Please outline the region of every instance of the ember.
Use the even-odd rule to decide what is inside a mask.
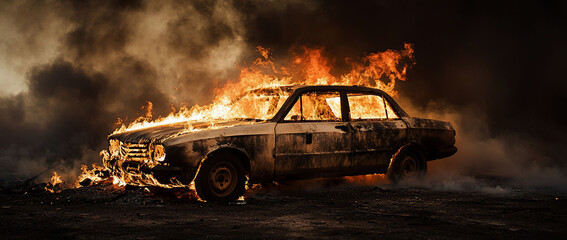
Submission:
[[[51,180],[45,188],[45,190],[51,192],[51,193],[55,193],[60,191],[62,187],[62,182],[61,178],[57,172],[53,172],[53,174],[50,180]]]

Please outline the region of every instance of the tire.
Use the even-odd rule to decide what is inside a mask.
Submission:
[[[199,171],[195,181],[195,185],[198,196],[203,200],[213,202],[228,202],[237,200],[245,191],[246,174],[243,166],[240,160],[232,154],[228,153],[218,153],[211,156],[204,161]]]
[[[427,164],[422,155],[417,151],[413,151],[407,148],[400,150],[394,157],[392,162],[388,170],[387,175],[391,183],[398,183],[403,180],[417,180],[422,178],[426,175],[427,171]]]

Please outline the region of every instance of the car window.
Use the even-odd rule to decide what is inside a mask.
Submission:
[[[301,95],[287,115],[283,120],[290,121],[341,121],[342,117],[341,111],[340,96],[340,92],[309,92]]]
[[[350,116],[353,121],[359,120],[376,119],[387,119],[398,118],[397,114],[393,110],[389,103],[382,97],[378,95],[354,94],[347,94],[348,102],[349,102]]]
[[[235,101],[230,105],[231,112],[227,113],[226,117],[258,119],[263,120],[271,119],[277,112],[281,107],[288,97],[285,93],[277,92],[272,92],[268,93],[251,93],[244,95]]]

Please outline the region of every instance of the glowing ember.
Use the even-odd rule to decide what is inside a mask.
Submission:
[[[58,173],[57,172],[53,172],[53,176],[51,178],[51,184],[54,186],[58,184],[62,183],[62,181]]]
[[[52,193],[59,192],[61,188],[61,184],[63,183],[60,176],[57,172],[54,171],[49,183],[48,186],[45,187],[45,190],[50,192]]]
[[[352,183],[358,185],[374,185],[382,183],[380,184],[385,184],[389,183],[388,177],[384,174],[372,174],[368,175],[352,176],[344,177],[347,183]]]

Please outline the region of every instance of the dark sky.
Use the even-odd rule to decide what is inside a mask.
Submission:
[[[98,161],[97,152],[105,147],[107,135],[116,128],[116,118],[131,120],[144,113],[139,108],[151,100],[157,115],[164,115],[174,107],[210,102],[213,89],[228,80],[238,78],[238,68],[256,58],[254,48],[259,45],[273,49],[275,59],[289,57],[290,50],[299,46],[322,47],[335,64],[333,73],[338,75],[348,70],[344,58],[364,56],[369,53],[402,48],[404,43],[414,44],[416,63],[408,73],[407,81],[397,84],[400,95],[408,98],[418,107],[424,108],[433,102],[455,110],[475,108],[487,125],[486,138],[502,136],[530,140],[536,150],[554,159],[554,164],[563,165],[567,116],[563,105],[567,103],[567,1],[385,1],[173,1],[160,4],[144,1],[62,1],[45,3],[32,1],[8,1],[0,10],[4,23],[17,40],[1,42],[4,58],[27,64],[17,65],[25,75],[25,88],[19,92],[0,95],[0,161],[9,168],[22,169],[16,162],[64,163],[69,165]],[[236,56],[228,67],[216,62],[218,49],[224,49]],[[37,60],[46,50],[51,50],[42,61]],[[465,118],[461,127],[470,127]],[[55,45],[45,45],[49,38]]]
[[[488,137],[503,135],[533,141],[540,151],[550,155],[562,164],[566,153],[564,149],[567,117],[565,105],[567,100],[567,2],[563,1],[323,1],[316,11],[307,10],[301,5],[277,9],[247,4],[238,4],[246,13],[248,42],[261,44],[285,52],[288,48],[298,44],[325,46],[328,52],[339,60],[351,56],[358,56],[364,53],[399,48],[403,42],[414,43],[416,64],[408,74],[408,80],[398,85],[401,94],[412,99],[414,104],[424,106],[432,101],[441,102],[457,109],[473,106],[485,115],[489,130]]]

